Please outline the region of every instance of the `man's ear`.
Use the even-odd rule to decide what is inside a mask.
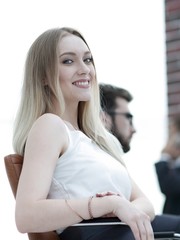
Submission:
[[[104,111],[102,111],[101,114],[101,118],[104,125],[107,130],[111,131],[112,127],[112,119],[110,115]]]

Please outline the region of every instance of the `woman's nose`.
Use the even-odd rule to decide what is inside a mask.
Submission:
[[[86,63],[82,62],[80,62],[78,68],[78,74],[88,74],[90,72],[90,68],[89,67]]]

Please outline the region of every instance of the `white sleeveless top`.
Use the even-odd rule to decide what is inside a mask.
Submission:
[[[48,196],[49,199],[64,199],[79,198],[88,197],[103,192],[110,191],[122,194],[125,198],[129,199],[131,194],[131,184],[129,176],[127,171],[125,167],[119,162],[110,155],[104,151],[88,137],[80,131],[74,130],[69,130],[65,124],[69,138],[69,144],[67,149],[65,153],[58,159],[53,176],[52,182]],[[60,233],[61,231],[57,231]]]

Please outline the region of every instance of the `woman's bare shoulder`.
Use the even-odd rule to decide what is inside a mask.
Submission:
[[[35,121],[34,125],[46,125],[47,128],[47,126],[52,127],[53,125],[53,128],[57,128],[56,127],[60,128],[65,129],[65,124],[63,120],[58,116],[54,114],[50,113],[46,113],[42,115]]]
[[[64,124],[63,119],[62,121],[62,117],[61,119],[58,115],[51,113],[46,113],[42,115],[36,120],[39,121],[51,121],[56,122],[54,121],[60,122]]]
[[[67,136],[67,132],[66,130],[64,121],[58,116],[54,114],[48,113],[46,113],[39,117],[34,123],[30,132],[31,133],[35,132],[36,136],[39,134],[43,137],[53,136],[54,138],[56,135],[57,139],[59,135],[60,135],[62,139],[62,135]]]

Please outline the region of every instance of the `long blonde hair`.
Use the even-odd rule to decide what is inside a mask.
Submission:
[[[48,111],[49,112],[54,113],[54,108],[53,104],[54,100],[58,102],[60,107],[60,118],[64,111],[64,100],[60,85],[58,73],[58,45],[63,36],[70,34],[80,37],[86,44],[89,47],[84,38],[77,30],[70,28],[55,28],[47,31],[40,35],[34,42],[30,48],[27,57],[25,65],[24,81],[23,83],[21,99],[19,109],[16,117],[14,126],[13,143],[14,151],[19,154],[23,155],[28,134],[34,122],[42,115]],[[92,85],[91,92],[91,100],[86,102],[80,102],[78,110],[78,123],[81,130],[104,150],[120,161],[124,164],[121,158],[121,146],[114,136],[106,130],[100,118],[100,104],[99,87],[97,81],[95,80]],[[43,83],[46,79],[46,84]]]

